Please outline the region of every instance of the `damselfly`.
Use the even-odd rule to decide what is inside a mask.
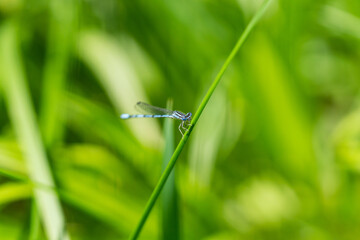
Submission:
[[[139,118],[170,118],[180,120],[182,121],[178,128],[181,134],[183,135],[183,133],[180,129],[187,130],[187,128],[186,127],[190,125],[191,118],[192,114],[191,112],[185,113],[179,111],[175,111],[158,107],[153,106],[143,102],[139,102],[135,105],[136,109],[140,111],[140,112],[151,113],[151,115],[143,114],[129,115],[131,114],[121,114],[120,118],[122,119]]]

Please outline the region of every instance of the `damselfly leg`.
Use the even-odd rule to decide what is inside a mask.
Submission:
[[[188,130],[189,130],[190,125],[191,127],[190,120],[184,120],[186,121],[182,121],[179,126],[178,128],[180,132],[182,135],[183,137],[184,133],[180,130],[182,129],[186,131],[185,132]]]

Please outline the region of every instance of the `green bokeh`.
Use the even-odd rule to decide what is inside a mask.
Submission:
[[[126,239],[135,227],[173,146],[170,128],[174,129],[175,147],[181,136],[177,129],[178,123],[167,124],[164,136],[164,120],[146,119],[120,120],[120,113],[136,113],[134,106],[138,100],[165,108],[168,98],[173,100],[174,109],[194,113],[209,86],[240,35],[263,1],[234,0],[218,1],[134,0],[130,1],[68,0],[38,1],[0,0],[0,239],[47,239],[53,234],[65,240],[68,233],[71,239]],[[173,239],[195,240],[272,239],[346,239],[357,240],[360,235],[360,94],[360,0],[313,1],[305,0],[273,0],[265,15],[252,32],[226,72],[205,109],[176,165],[176,173],[168,184],[140,235],[140,239],[168,239],[174,233]],[[39,192],[56,192],[55,205],[39,201]]]

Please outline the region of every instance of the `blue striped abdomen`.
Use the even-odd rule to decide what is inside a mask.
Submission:
[[[150,115],[138,114],[134,115],[126,114],[121,114],[120,118],[122,119],[139,118],[160,118],[173,117],[170,115]]]

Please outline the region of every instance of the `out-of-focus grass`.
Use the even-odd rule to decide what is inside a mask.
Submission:
[[[35,123],[35,116],[26,84],[26,80],[19,51],[18,31],[16,22],[10,20],[3,24],[0,30],[0,63],[4,66],[6,62],[10,65],[7,67],[3,67],[2,85],[10,117],[12,121],[21,146],[22,146],[25,160],[29,175],[31,180],[49,186],[53,186],[54,184],[50,169],[40,137],[39,131]],[[67,233],[64,229],[65,224],[63,215],[59,200],[54,192],[34,188],[34,199],[38,205],[40,214],[44,221],[44,229],[48,237],[52,239],[58,238],[64,232],[64,239],[68,239]]]
[[[148,98],[145,93],[139,77],[135,68],[135,63],[132,63],[128,53],[133,44],[129,40],[125,39],[119,44],[100,32],[83,31],[79,35],[78,51],[80,57],[94,72],[107,93],[111,101],[117,109],[119,114],[122,111],[129,112],[133,111],[134,104],[139,100],[148,102]],[[130,121],[131,129],[136,137],[141,141],[150,146],[154,143],[160,142],[160,131],[154,122],[144,122],[139,126],[136,122]],[[149,66],[142,66],[146,69]],[[137,71],[143,71],[143,68]],[[145,57],[139,56],[140,59]]]
[[[209,101],[220,81],[225,72],[252,30],[264,14],[271,2],[271,0],[266,0],[259,8],[259,9],[253,17],[242,33],[231,51],[214,79],[211,84],[208,90],[202,99],[200,104],[195,113],[191,117],[190,123],[188,125],[185,133],[181,132],[182,136],[180,141],[174,151],[167,165],[154,189],[148,201],[144,211],[138,224],[132,233],[129,237],[129,239],[137,239],[158,197],[164,186],[174,167],[176,162],[180,155],[192,131]],[[181,127],[184,128],[183,123],[185,122],[181,122]],[[179,128],[180,132],[182,130]]]
[[[71,49],[74,45],[77,22],[77,8],[79,4],[70,0],[56,0],[49,2],[49,11],[50,15],[49,28],[47,40],[45,64],[43,72],[43,77],[42,100],[40,118],[40,124],[46,146],[49,146],[55,142],[58,142],[63,135],[64,123],[64,110],[59,108],[54,108],[54,106],[59,106],[63,100],[64,90],[69,64]]]
[[[18,61],[13,62],[9,57],[2,57],[0,68],[0,175],[0,239],[17,239],[31,235],[46,238],[46,223],[32,206],[32,184],[26,181],[32,173],[28,161],[38,161],[37,157],[29,157],[24,150],[32,148],[34,136],[40,136],[46,161],[57,185],[67,229],[72,239],[125,239],[134,227],[161,172],[161,161],[165,144],[161,131],[162,120],[148,119],[118,120],[119,113],[133,113],[134,105],[139,99],[164,108],[169,96],[174,100],[174,109],[186,112],[194,111],[237,38],[262,1],[138,1],[51,1],[0,1],[0,29],[11,19],[18,30]],[[356,239],[359,234],[359,135],[359,107],[360,71],[358,67],[360,52],[358,24],[360,17],[360,2],[356,0],[308,1],[293,1],[279,0],[274,3],[243,47],[242,54],[236,57],[200,119],[177,166],[175,184],[178,188],[179,234],[181,239]],[[27,97],[24,104],[10,106],[7,99],[11,93],[5,85],[13,84],[8,72],[22,74],[29,91],[16,99]],[[159,239],[162,231],[159,211],[153,211],[140,239]],[[19,133],[19,121],[26,122],[33,130],[25,142]],[[29,122],[23,117],[14,117],[14,113],[22,114],[31,111],[34,119]],[[174,126],[175,142],[181,137]],[[0,54],[4,56],[12,49],[6,47]]]
[[[260,124],[264,131],[266,143],[272,151],[277,161],[279,161],[278,165],[285,175],[299,174],[300,179],[302,177],[308,180],[316,178],[316,164],[312,147],[312,137],[311,135],[312,127],[309,122],[309,114],[306,108],[298,98],[297,90],[291,83],[291,75],[287,73],[274,50],[265,36],[256,36],[249,45],[250,50],[248,74],[252,74],[253,81],[245,83],[250,88],[255,90],[255,93],[249,92],[252,96],[256,113],[263,120]],[[262,67],[260,72],[257,67],[251,68],[251,66],[256,66],[257,63]],[[259,54],[262,58],[258,58]]]

